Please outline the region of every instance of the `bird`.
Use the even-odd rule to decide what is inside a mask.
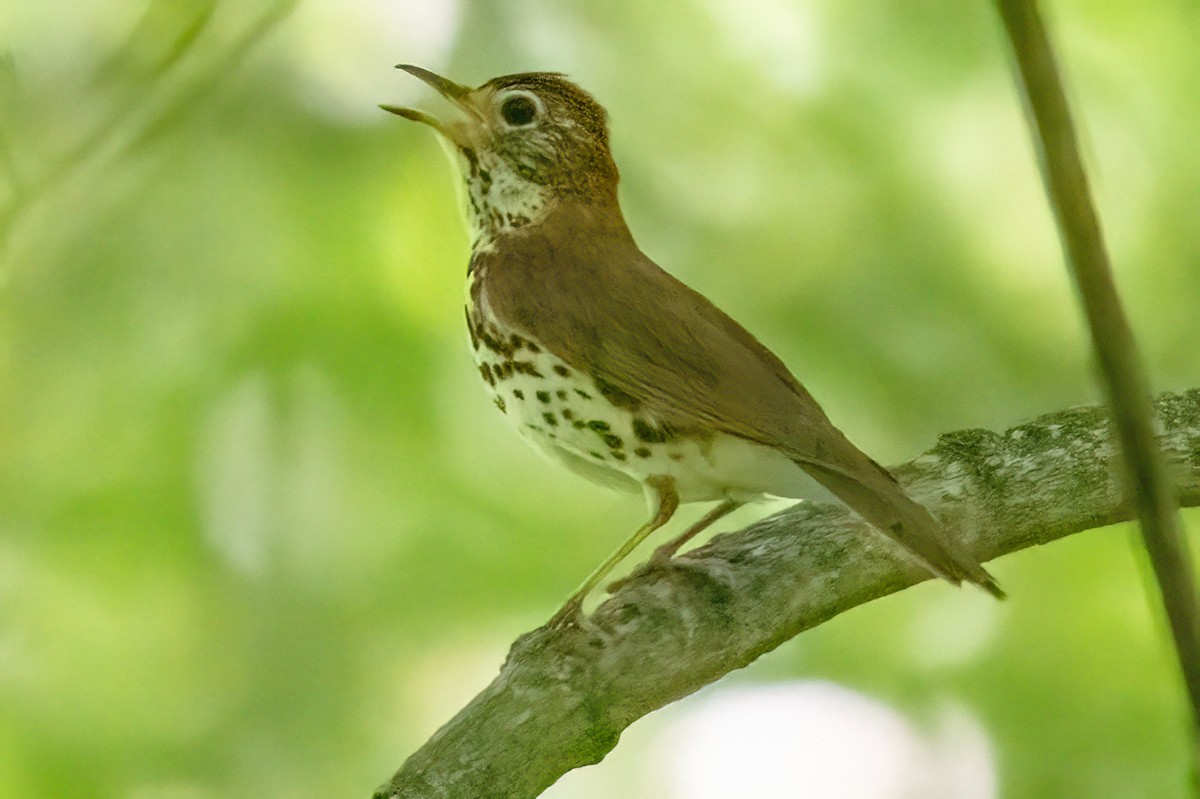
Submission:
[[[708,299],[656,265],[636,244],[618,203],[618,170],[611,153],[607,111],[592,95],[558,72],[530,72],[499,76],[473,89],[413,64],[396,66],[424,82],[449,102],[441,115],[385,103],[381,109],[433,128],[461,173],[460,188],[471,245],[464,304],[469,341],[480,377],[496,406],[531,444],[553,460],[597,483],[645,495],[651,517],[589,575],[547,624],[564,627],[581,619],[584,599],[649,535],[668,523],[681,503],[717,501],[700,520],[657,549],[639,572],[665,566],[689,539],[745,503],[767,496],[806,498],[816,482],[934,574],[956,585],[968,581],[1003,599],[997,580],[889,472],[849,441],[777,355]]]

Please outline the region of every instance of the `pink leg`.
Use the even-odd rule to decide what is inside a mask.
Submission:
[[[681,534],[657,548],[648,560],[628,576],[610,584],[606,590],[611,593],[617,590],[631,580],[663,566],[672,558],[683,545],[717,521],[743,505],[744,503],[727,498]]]
[[[584,583],[553,616],[546,626],[553,628],[561,628],[574,623],[582,614],[583,601],[591,590],[606,577],[614,567],[651,533],[666,524],[673,515],[679,504],[679,498],[672,477],[652,477],[647,480],[647,485],[651,490],[657,506],[653,517],[641,527],[615,552],[591,574]]]

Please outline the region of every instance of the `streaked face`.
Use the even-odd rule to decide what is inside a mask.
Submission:
[[[460,150],[468,167],[472,159],[492,162],[523,181],[555,191],[582,193],[615,185],[617,176],[608,147],[607,114],[591,95],[556,73],[525,73],[495,78],[475,89],[465,88],[418,67],[402,67],[437,89],[454,106],[451,114],[437,117],[412,109],[384,106],[386,110],[431,125]]]

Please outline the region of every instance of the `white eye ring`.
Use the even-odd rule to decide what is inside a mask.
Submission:
[[[496,104],[498,114],[504,125],[510,129],[521,129],[534,127],[544,114],[545,110],[544,104],[538,96],[532,92],[524,90],[512,90],[497,97]]]

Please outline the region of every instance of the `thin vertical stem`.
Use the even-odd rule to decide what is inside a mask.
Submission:
[[[1010,41],[1040,159],[1045,185],[1057,222],[1066,258],[1085,311],[1103,383],[1113,409],[1115,426],[1132,487],[1142,535],[1157,580],[1192,707],[1193,725],[1193,781],[1200,772],[1200,639],[1194,575],[1174,495],[1155,430],[1147,378],[1116,287],[1082,163],[1071,115],[1045,28],[1034,0],[996,0]]]

